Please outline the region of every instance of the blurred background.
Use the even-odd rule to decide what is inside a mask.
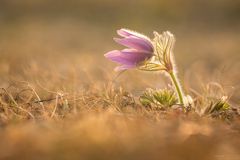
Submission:
[[[152,31],[156,31],[160,32],[168,30],[174,33],[176,37],[175,57],[178,65],[180,78],[184,81],[184,87],[197,89],[200,88],[202,83],[214,81],[222,84],[232,96],[234,101],[239,102],[237,98],[240,94],[238,90],[240,77],[239,73],[240,63],[240,0],[173,0],[169,1],[157,0],[123,0],[119,1],[109,0],[13,0],[0,0],[0,66],[1,86],[7,85],[12,76],[16,79],[20,77],[21,80],[30,81],[34,74],[41,75],[47,79],[49,78],[50,65],[54,68],[53,72],[61,74],[69,71],[72,66],[80,76],[81,72],[93,73],[100,81],[107,80],[103,77],[102,72],[111,72],[115,65],[104,58],[103,54],[112,49],[121,49],[121,46],[116,45],[112,39],[116,34],[116,30],[122,28],[127,28],[138,31],[152,37]],[[150,78],[153,82],[153,87],[156,83],[156,75]],[[81,75],[79,78],[89,83],[85,76]]]
[[[113,68],[117,65],[104,58],[103,54],[111,50],[124,48],[113,41],[113,37],[117,36],[116,31],[121,28],[128,28],[145,34],[152,38],[152,31],[162,32],[168,30],[176,36],[176,45],[174,49],[174,54],[178,67],[179,77],[182,82],[186,93],[199,100],[197,105],[203,108],[214,103],[207,100],[213,97],[218,100],[227,94],[231,106],[239,107],[240,98],[240,0],[115,0],[0,0],[0,155],[0,159],[68,159],[93,159],[136,160],[157,159],[184,160],[188,159],[205,160],[239,160],[240,141],[239,136],[240,131],[239,122],[226,124],[210,118],[184,114],[176,107],[168,112],[157,109],[150,109],[139,104],[139,95],[149,87],[154,88],[163,88],[170,84],[167,77],[157,74],[151,74],[134,70],[126,72],[117,78]]]

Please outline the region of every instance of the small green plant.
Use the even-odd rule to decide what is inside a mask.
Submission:
[[[139,100],[142,105],[148,107],[155,107],[159,108],[164,109],[168,108],[176,104],[177,104],[178,100],[176,96],[174,91],[172,90],[166,89],[158,90],[148,89],[143,93],[144,94],[140,96]]]
[[[211,102],[209,106],[207,107],[205,111],[205,115],[209,115],[214,118],[225,120],[232,120],[233,116],[233,111],[232,113],[230,104],[227,101],[227,96],[226,98],[225,96],[221,98]]]
[[[230,104],[228,104],[226,100],[227,100],[226,97],[222,97],[221,99],[212,100],[210,103],[210,105],[205,109],[204,113],[207,114],[212,114],[218,112],[222,112],[226,111],[230,109]]]
[[[227,96],[222,96],[221,98],[211,97],[206,97],[200,100],[198,100],[197,105],[199,107],[197,107],[193,110],[201,116],[209,116],[213,118],[221,119],[226,120],[231,120],[233,117],[233,113],[231,107],[231,105],[229,104]]]

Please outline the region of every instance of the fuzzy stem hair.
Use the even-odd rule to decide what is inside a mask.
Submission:
[[[176,74],[173,70],[172,70],[168,72],[172,81],[173,85],[174,84],[176,92],[177,92],[178,96],[179,103],[185,106],[184,103],[184,94],[182,90],[182,88],[180,84],[179,80]]]

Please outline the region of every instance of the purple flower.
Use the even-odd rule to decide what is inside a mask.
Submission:
[[[147,37],[139,33],[126,29],[121,29],[116,32],[123,38],[114,38],[115,41],[120,44],[129,48],[121,50],[114,50],[107,53],[104,56],[112,61],[116,62],[120,64],[121,65],[115,68],[116,71],[120,71],[129,69],[137,67],[139,65],[146,60],[147,60],[153,56],[154,49],[151,40]]]

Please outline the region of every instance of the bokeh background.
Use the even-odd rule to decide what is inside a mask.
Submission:
[[[240,39],[240,1],[236,0],[204,0],[200,1],[194,0],[174,0],[170,1],[154,0],[123,0],[119,1],[107,0],[69,0],[65,1],[53,0],[0,0],[0,51],[1,59],[0,66],[1,79],[4,79],[5,76],[23,72],[27,65],[32,65],[37,63],[37,67],[48,69],[50,63],[57,68],[56,72],[60,72],[68,67],[68,63],[72,65],[76,68],[88,70],[84,64],[88,64],[92,61],[91,68],[102,81],[99,69],[106,69],[106,72],[112,72],[110,65],[113,69],[114,65],[103,58],[103,54],[112,49],[122,49],[112,41],[112,37],[116,36],[116,30],[120,28],[129,28],[146,34],[152,37],[152,31],[156,31],[160,32],[168,30],[174,33],[177,39],[175,50],[175,55],[177,63],[179,67],[179,73],[186,89],[190,87],[196,89],[203,83],[213,81],[217,81],[230,90],[231,96],[234,91],[233,97],[239,95],[239,87],[240,49],[239,45]],[[7,81],[2,80],[2,83]]]
[[[0,70],[2,86],[6,86],[11,78],[16,80],[17,76],[20,80],[29,81],[34,77],[29,73],[34,73],[35,79],[48,79],[52,72],[67,77],[74,72],[75,79],[81,79],[77,86],[87,85],[105,82],[110,80],[114,75],[112,68],[116,65],[104,59],[103,54],[110,50],[116,49],[121,49],[121,46],[116,45],[112,39],[116,34],[116,30],[122,28],[129,28],[146,34],[151,37],[154,30],[160,32],[168,30],[174,33],[177,39],[175,50],[175,55],[178,66],[180,79],[183,81],[185,90],[193,89],[197,91],[201,90],[205,84],[214,81],[222,85],[226,94],[231,96],[233,101],[238,103],[239,90],[240,46],[239,48],[240,36],[240,1],[234,0],[214,0],[210,1],[206,0],[199,1],[195,0],[174,0],[170,1],[152,0],[148,1],[144,0],[123,0],[119,1],[105,0],[90,0],[86,1],[82,0],[70,0],[66,1],[48,0],[23,0],[19,1],[15,0],[10,1],[6,0],[1,0],[0,5],[0,56],[1,54]],[[129,72],[124,75],[117,81],[129,90],[138,93],[146,87],[161,87],[167,84],[160,76],[141,73],[133,73]],[[138,80],[143,81],[144,76],[147,81],[142,85],[134,83],[123,83],[131,75],[135,77],[132,81]],[[110,75],[102,74],[105,73],[111,73]]]
[[[103,58],[103,54],[111,50],[123,48],[114,42],[112,38],[116,36],[116,30],[122,28],[128,28],[145,34],[151,37],[154,30],[160,32],[168,30],[175,34],[177,40],[174,53],[178,68],[179,75],[186,93],[195,97],[204,97],[207,93],[214,97],[220,98],[224,95],[230,98],[229,103],[235,107],[239,107],[240,101],[240,73],[240,0],[234,0],[100,0],[0,0],[0,137],[2,137],[0,145],[0,159],[108,159],[157,159],[161,158],[175,160],[184,159],[198,159],[235,160],[239,159],[239,124],[228,125],[208,119],[192,116],[179,118],[179,112],[162,113],[154,110],[148,110],[140,106],[137,101],[138,96],[147,88],[165,88],[169,83],[169,79],[158,74],[151,74],[134,70],[126,72],[117,78],[113,68],[117,65]],[[38,102],[43,99],[43,103]]]

